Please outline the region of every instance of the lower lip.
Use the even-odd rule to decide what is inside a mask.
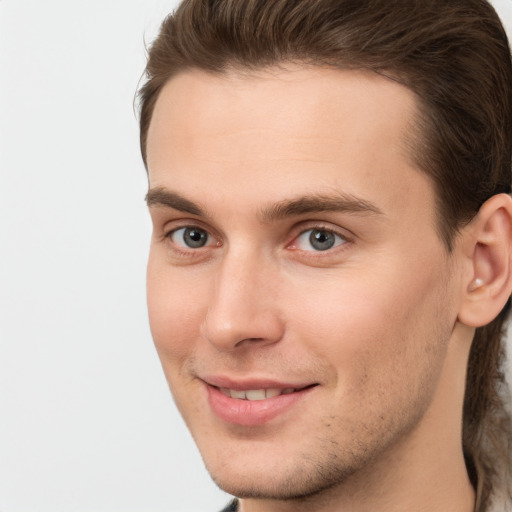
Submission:
[[[235,399],[227,396],[221,392],[218,388],[207,385],[209,403],[212,410],[219,418],[228,423],[244,426],[260,426],[265,424],[291,408],[306,396],[315,387],[310,387],[297,391],[262,400],[255,400]]]

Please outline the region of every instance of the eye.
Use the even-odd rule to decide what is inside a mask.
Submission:
[[[298,236],[294,245],[294,248],[306,251],[326,251],[342,244],[346,242],[346,239],[340,235],[330,230],[318,228],[310,229],[305,231]]]
[[[207,231],[204,230],[197,227],[183,227],[170,232],[167,236],[174,243],[180,247],[190,249],[196,249],[201,248],[207,245],[211,238]]]

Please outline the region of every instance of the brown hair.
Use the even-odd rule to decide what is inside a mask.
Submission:
[[[220,74],[230,69],[258,69],[291,61],[338,68],[366,68],[387,76],[409,87],[419,97],[418,134],[413,142],[415,163],[434,182],[438,203],[438,231],[449,252],[459,229],[475,216],[483,202],[496,193],[510,193],[512,152],[512,65],[506,34],[493,8],[484,0],[184,0],[175,12],[166,18],[150,50],[146,71],[147,80],[140,91],[140,140],[143,159],[146,164],[146,138],[154,106],[162,87],[175,73],[194,68]],[[510,301],[498,317],[487,326],[477,329],[469,358],[464,406],[463,443],[468,471],[479,494],[478,512],[487,509],[492,491],[499,489],[512,499],[510,476],[512,462],[511,419],[504,402],[504,378],[501,370],[504,354],[503,327],[510,305]]]

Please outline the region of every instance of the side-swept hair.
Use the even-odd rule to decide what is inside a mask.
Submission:
[[[163,22],[159,35],[150,48],[145,82],[140,91],[140,139],[142,155],[145,163],[147,135],[155,103],[164,84],[177,73],[193,68],[219,74],[231,69],[252,70],[292,62],[346,69],[365,68],[387,76],[410,88],[418,96],[420,108],[416,121],[418,130],[411,150],[416,166],[429,176],[436,190],[439,235],[449,252],[459,230],[474,217],[483,203],[493,195],[511,191],[512,133],[512,65],[507,37],[495,11],[486,0],[186,0]],[[490,325],[477,329],[469,358],[463,416],[463,445],[468,471],[479,497],[477,511],[486,511],[493,491],[503,492],[512,500],[511,478],[512,444],[511,418],[503,398],[505,387],[502,366],[504,355],[503,328],[511,301]]]

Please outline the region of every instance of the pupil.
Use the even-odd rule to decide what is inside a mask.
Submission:
[[[205,231],[199,230],[195,228],[190,228],[185,231],[184,236],[184,240],[187,245],[192,248],[197,248],[201,247],[205,245],[207,241],[207,235]]]
[[[310,237],[311,246],[320,251],[324,251],[333,247],[335,243],[335,237],[333,233],[327,231],[317,230],[312,230]]]

